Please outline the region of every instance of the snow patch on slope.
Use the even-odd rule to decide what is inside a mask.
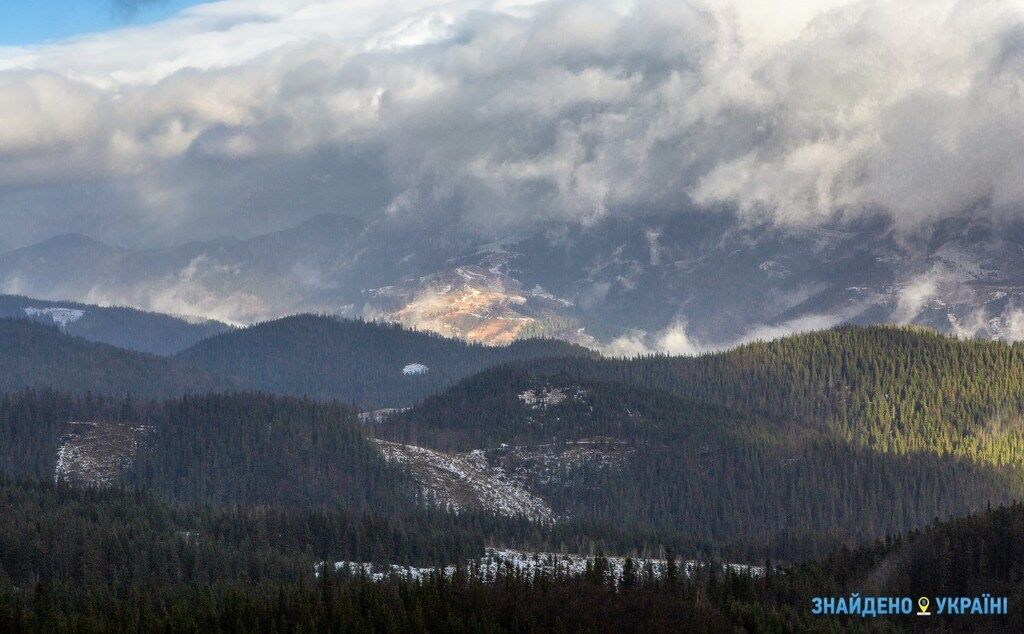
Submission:
[[[454,512],[475,508],[490,511],[503,516],[523,516],[533,521],[554,522],[554,513],[545,501],[528,490],[520,479],[508,475],[505,470],[489,463],[483,451],[477,450],[466,453],[447,453],[411,445],[406,445],[380,440],[373,440],[386,460],[407,470],[418,483],[425,501]]]
[[[628,443],[610,438],[594,438],[558,443],[551,443],[529,446],[508,446],[488,451],[487,455],[490,462],[501,466],[506,472],[523,481],[542,486],[574,483],[580,487],[579,476],[602,472],[620,471],[636,451]]]
[[[62,438],[58,449],[54,477],[55,482],[65,482],[86,487],[107,487],[115,484],[122,474],[134,464],[142,436],[149,431],[147,427],[108,422],[69,422],[70,431]]]
[[[377,424],[382,423],[394,416],[408,410],[410,408],[383,408],[359,413],[358,416],[359,421],[364,424]]]
[[[556,388],[548,386],[543,386],[536,389],[525,390],[518,395],[519,400],[532,409],[539,410],[559,405],[567,401],[584,402],[585,393],[582,389],[573,387],[565,388]]]
[[[48,316],[57,324],[62,328],[66,328],[69,324],[77,321],[84,316],[85,311],[77,309],[62,307],[39,308],[31,307],[25,307],[24,312],[31,317]]]
[[[429,370],[428,366],[420,363],[410,363],[403,367],[402,371],[403,375],[410,376],[426,374]]]

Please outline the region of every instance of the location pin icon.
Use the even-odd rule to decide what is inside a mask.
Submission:
[[[927,597],[923,596],[918,599],[918,604],[919,608],[918,615],[930,615],[930,612],[928,610],[930,606],[930,601]]]

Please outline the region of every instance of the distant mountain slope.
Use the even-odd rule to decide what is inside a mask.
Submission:
[[[149,310],[210,317],[238,323],[248,323],[311,310],[333,312],[358,302],[364,289],[382,286],[423,269],[433,270],[446,262],[445,238],[422,235],[369,234],[361,221],[351,217],[324,215],[288,229],[247,239],[221,238],[154,249],[124,249],[77,235],[65,235],[0,255],[0,292],[57,300],[97,301],[110,305],[130,305]]]
[[[553,340],[524,340],[502,347],[488,347],[409,330],[395,325],[371,323],[310,315],[300,315],[260,324],[207,339],[177,355],[174,359],[202,368],[212,375],[232,377],[250,388],[285,394],[309,395],[315,398],[333,398],[356,404],[365,409],[408,405],[451,384],[460,378],[499,363],[560,356],[595,356],[592,352],[578,346]]]
[[[469,452],[518,480],[527,490],[550,503],[554,516],[592,522],[624,531],[679,531],[712,549],[727,544],[744,544],[751,553],[769,553],[785,559],[822,553],[835,538],[850,543],[921,526],[934,519],[981,509],[987,503],[1011,500],[1023,493],[1018,471],[930,453],[887,454],[852,445],[820,429],[678,397],[662,391],[620,383],[580,381],[564,374],[537,378],[508,366],[477,374],[417,406],[367,424],[368,433],[384,439],[444,451],[455,460]],[[438,489],[436,477],[407,460],[412,476]],[[460,484],[456,482],[433,496],[459,495]]]
[[[63,332],[93,341],[153,354],[168,355],[178,352],[205,338],[230,330],[229,325],[213,320],[203,319],[189,320],[175,316],[143,311],[126,307],[104,307],[88,304],[42,300],[13,295],[0,295],[0,318],[30,318],[42,323],[59,325]]]
[[[164,395],[221,389],[233,386],[231,382],[217,379],[199,369],[152,355],[92,342],[61,333],[56,326],[46,326],[27,319],[0,319],[0,391],[8,392],[29,388],[48,388],[79,393],[89,392],[111,395],[130,394],[135,397],[147,398]]]
[[[850,326],[747,345],[722,353],[693,357],[652,357],[629,360],[563,360],[532,364],[532,371],[539,374],[567,374],[582,379],[613,381],[658,388],[699,401],[720,403],[744,412],[760,412],[826,431],[840,438],[872,449],[900,453],[919,451],[956,455],[985,463],[1024,465],[1024,344],[955,339],[916,327],[857,327]]]
[[[351,317],[381,318],[469,340],[494,344],[544,334],[576,341],[588,341],[569,300],[554,297],[535,283],[525,286],[509,272],[506,254],[499,246],[481,245],[478,237],[447,231],[428,231],[386,222],[370,223],[347,216],[321,215],[288,229],[245,239],[225,238],[155,249],[122,249],[79,235],[63,235],[0,255],[0,292],[52,299],[72,299],[176,313],[202,315],[236,323],[250,323],[302,312],[321,312]]]
[[[521,233],[483,238],[454,226],[430,228],[382,219],[373,222],[333,215],[317,216],[289,229],[249,238],[222,238],[152,249],[124,249],[72,234],[0,254],[0,293],[131,306],[168,313],[208,316],[233,323],[250,323],[305,311],[387,320],[470,340],[497,343],[540,334],[580,342],[619,342],[622,349],[717,349],[744,341],[840,324],[915,323],[957,334],[1007,340],[1024,338],[1024,223],[950,222],[925,236],[906,236],[879,219],[802,231],[771,225],[738,223],[726,214],[677,213],[666,216],[601,218],[585,225],[552,222]]]

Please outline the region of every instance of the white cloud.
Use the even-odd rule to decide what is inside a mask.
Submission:
[[[972,338],[977,337],[995,339],[1010,342],[1024,341],[1024,311],[1011,304],[1004,308],[1001,312],[993,313],[985,306],[981,306],[964,317],[959,317],[952,314],[948,316],[950,324],[950,330],[953,335],[963,338]]]
[[[633,330],[625,333],[602,346],[600,351],[607,356],[620,357],[631,357],[655,354],[666,354],[674,356],[692,356],[715,349],[715,347],[703,345],[690,337],[687,332],[687,324],[683,321],[676,321],[661,331],[652,334],[642,330]]]
[[[10,244],[37,239],[59,225],[133,243],[273,228],[321,211],[443,217],[492,228],[554,218],[586,222],[608,214],[669,212],[694,205],[735,209],[748,218],[801,226],[884,211],[905,228],[959,213],[1018,214],[1024,207],[1024,37],[1024,3],[1019,0],[829,0],[781,5],[752,0],[638,0],[634,2],[415,0],[395,5],[371,0],[224,0],[194,7],[169,21],[35,47],[0,49],[0,228]]]
[[[650,348],[645,340],[645,333],[641,331],[634,331],[622,335],[614,339],[601,347],[601,351],[605,356],[628,358],[656,353]]]
[[[686,323],[678,322],[669,327],[658,336],[656,344],[658,350],[674,356],[690,356],[698,354],[702,351],[702,346],[698,343],[692,340],[686,331]]]
[[[891,317],[894,322],[904,324],[910,323],[921,314],[929,302],[937,297],[939,289],[940,277],[938,273],[933,270],[923,275],[912,278],[909,282],[897,290],[896,298],[897,304]]]
[[[252,323],[268,313],[265,299],[244,290],[215,291],[229,286],[222,283],[225,278],[239,277],[243,272],[237,267],[221,264],[203,254],[194,258],[178,271],[157,283],[146,283],[125,287],[107,287],[101,280],[83,296],[83,301],[103,306],[141,305],[158,312],[187,316],[200,316],[238,325]]]

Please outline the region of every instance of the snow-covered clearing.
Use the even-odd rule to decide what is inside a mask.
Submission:
[[[142,436],[148,432],[148,428],[120,423],[104,422],[69,422],[70,431],[62,438],[58,449],[54,477],[56,482],[66,482],[83,486],[104,487],[113,485],[134,462]]]
[[[411,363],[404,366],[402,370],[403,375],[409,376],[412,375],[419,375],[426,374],[429,370],[428,366],[421,363]]]
[[[485,509],[504,516],[524,516],[534,521],[550,522],[555,518],[552,509],[544,500],[530,492],[520,479],[512,477],[501,468],[490,464],[483,451],[477,450],[466,453],[447,453],[417,446],[374,440],[385,459],[406,469],[419,484],[425,501],[456,512],[468,509]]]
[[[23,309],[27,316],[48,316],[57,324],[62,328],[66,328],[71,323],[78,321],[86,313],[82,310],[62,307],[36,308],[32,307],[28,307]]]
[[[489,461],[500,466],[508,473],[525,481],[541,485],[569,483],[579,474],[592,474],[597,471],[621,470],[635,451],[628,443],[608,438],[595,438],[559,443],[550,443],[538,445],[507,446],[486,452]]]
[[[596,557],[587,555],[520,551],[511,549],[498,549],[488,548],[484,557],[467,561],[464,570],[485,580],[492,580],[501,572],[513,571],[527,575],[537,574],[579,576],[587,570],[588,564],[592,566]],[[371,580],[380,581],[393,576],[421,580],[433,574],[453,575],[456,570],[456,566],[436,567],[412,567],[393,564],[382,565],[363,562],[339,561],[334,563],[335,570],[355,575],[364,574]],[[664,559],[634,558],[635,569],[638,577],[649,574],[658,579],[665,574],[667,563]],[[722,570],[757,577],[764,574],[764,567],[732,563],[722,564]],[[622,579],[626,557],[612,556],[607,558],[609,575],[616,584]],[[708,564],[694,560],[679,562],[680,573],[689,576]],[[318,575],[322,567],[322,562],[315,567]]]
[[[384,408],[365,412],[358,414],[359,421],[364,424],[376,424],[384,422],[393,416],[408,410],[408,408]]]
[[[557,388],[549,386],[544,386],[534,389],[526,390],[518,395],[519,400],[532,409],[541,410],[562,404],[568,400],[572,402],[584,402],[585,393],[582,389],[574,387],[562,388]]]

